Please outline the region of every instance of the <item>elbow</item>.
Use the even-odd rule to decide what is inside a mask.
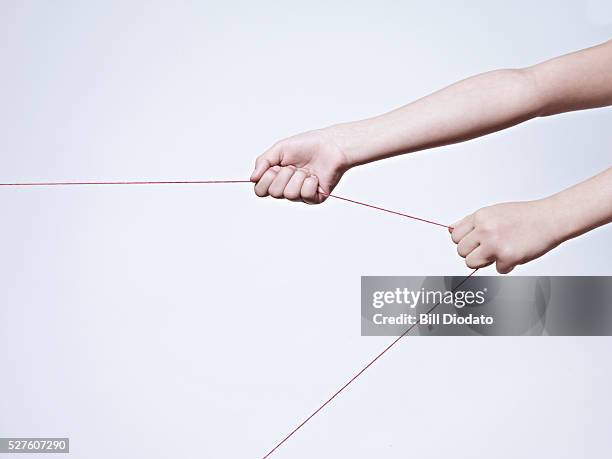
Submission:
[[[496,70],[483,74],[491,83],[500,100],[503,100],[506,110],[511,113],[515,121],[521,122],[533,118],[547,115],[547,104],[545,94],[538,79],[537,71],[532,67],[524,68],[512,68]]]
[[[542,85],[539,77],[537,68],[535,66],[509,70],[517,81],[517,85],[520,87],[521,97],[525,104],[530,118],[549,116],[553,114],[549,109],[549,105],[546,91]]]

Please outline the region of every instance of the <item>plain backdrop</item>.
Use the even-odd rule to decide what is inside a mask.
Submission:
[[[0,189],[1,228],[0,301],[0,437],[70,437],[73,458],[259,458],[361,366],[389,343],[389,338],[360,337],[360,275],[462,275],[468,273],[445,230],[340,202],[309,206],[255,197],[250,185],[241,185]],[[3,1],[0,5],[0,181],[77,180],[169,180],[249,178],[254,158],[275,141],[296,132],[382,113],[472,74],[498,68],[524,66],[612,38],[612,12],[608,1],[545,1],[311,2]],[[606,338],[517,338],[407,338],[276,453],[275,458],[427,458],[610,457],[612,342]],[[611,164],[612,110],[601,109],[533,121],[486,138],[365,166],[348,173],[336,190],[341,195],[449,223],[487,204],[543,197],[597,173]],[[516,269],[513,275],[612,275],[610,226],[570,242],[537,261]]]

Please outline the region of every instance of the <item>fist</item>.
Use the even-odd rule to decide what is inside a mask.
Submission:
[[[543,255],[560,243],[555,231],[553,209],[545,200],[525,202],[505,203],[483,208],[453,224],[450,229],[452,240],[457,246],[457,251],[470,269],[481,268],[496,262],[496,269],[501,274],[509,273],[518,265],[526,263]]]
[[[348,162],[335,141],[332,133],[326,130],[318,130],[304,133],[278,142],[256,159],[255,168],[251,176],[251,181],[255,183],[255,194],[260,197],[271,196],[278,199],[285,199],[313,204],[322,203],[337,184],[344,173],[348,168]]]

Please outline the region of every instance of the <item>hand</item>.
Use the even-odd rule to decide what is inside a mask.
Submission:
[[[323,202],[349,167],[346,157],[339,147],[334,137],[333,129],[324,129],[303,133],[278,142],[257,158],[251,181],[256,182],[255,189],[257,196],[264,197],[269,195],[278,199],[284,198],[294,201],[301,201],[312,204],[317,204]]]
[[[549,200],[538,201],[505,203],[483,208],[452,225],[450,230],[453,242],[457,243],[457,250],[460,256],[464,258],[467,266],[474,269],[487,266],[495,262],[497,271],[501,274],[509,273],[515,266],[526,263],[541,256],[562,242],[556,228],[556,206]]]

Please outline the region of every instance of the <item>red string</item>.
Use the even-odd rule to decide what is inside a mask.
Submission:
[[[182,180],[180,181],[96,181],[78,182],[74,181],[54,182],[32,182],[10,183],[0,183],[0,187],[20,187],[51,186],[75,186],[98,185],[168,185],[191,184],[222,184],[245,183],[253,183],[249,180],[198,180],[188,181]],[[371,208],[415,220],[446,228],[450,228],[448,225],[396,211],[343,197],[337,195],[329,194],[319,190],[319,193],[337,199]]]
[[[13,183],[0,183],[0,186],[11,187],[49,186],[61,186],[84,185],[156,185],[179,184],[218,184],[241,183],[251,183],[251,180],[198,180],[196,181],[111,181],[89,182],[35,182]]]
[[[451,227],[447,225],[430,220],[414,216],[400,212],[391,210],[362,202],[343,197],[337,195],[322,193],[330,197],[338,199],[360,205],[401,216],[430,224],[439,226],[450,229]]]
[[[341,393],[367,370],[386,353],[411,331],[416,325],[420,325],[420,321],[406,329],[406,330],[370,361],[359,371],[352,377],[338,390],[322,404],[311,414],[287,435],[261,459],[266,459],[271,456],[274,452],[288,440],[307,423],[321,411]],[[478,268],[474,270],[467,276],[456,286],[450,291],[453,292],[463,285],[470,277],[478,271]],[[430,314],[441,303],[437,303],[424,314]]]
[[[182,184],[221,184],[244,183],[251,183],[251,180],[202,180],[186,181],[182,180],[180,181],[132,181],[66,182],[33,182],[11,183],[0,183],[1,187],[23,187],[46,186],[65,186],[88,185],[159,185]],[[306,424],[329,404],[341,393],[367,370],[412,330],[418,323],[411,326],[364,366],[330,397],[268,452],[262,459],[266,459],[270,456]],[[320,191],[320,193],[333,198],[360,205],[400,216],[446,228],[450,228],[449,226],[430,220],[391,210],[370,204],[331,194]],[[455,287],[452,291],[456,290],[474,274],[479,269],[475,269]],[[438,303],[431,308],[427,313],[432,311],[440,304]]]

